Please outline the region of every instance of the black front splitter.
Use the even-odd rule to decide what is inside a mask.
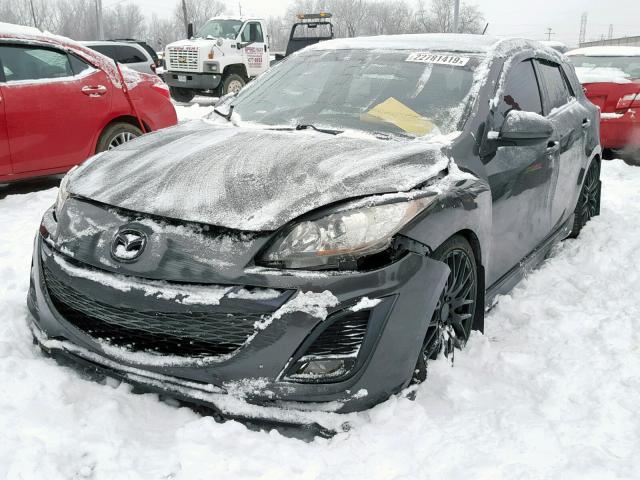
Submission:
[[[259,419],[224,413],[214,404],[210,402],[197,400],[174,391],[169,392],[159,387],[136,381],[124,375],[117,370],[101,365],[62,349],[50,349],[42,344],[34,337],[34,342],[44,354],[63,366],[71,368],[83,377],[94,382],[104,383],[107,378],[112,378],[130,385],[134,394],[157,394],[160,399],[171,399],[201,415],[211,417],[220,424],[230,420],[240,422],[249,429],[255,431],[269,431],[275,429],[284,436],[305,441],[311,441],[316,438],[332,438],[337,432],[322,426],[317,423],[301,424],[285,422],[277,419]]]

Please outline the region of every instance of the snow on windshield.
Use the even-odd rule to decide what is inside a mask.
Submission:
[[[467,98],[474,80],[474,70],[483,58],[475,54],[434,53],[427,50],[418,51],[368,50],[310,50],[291,57],[261,82],[237,97],[234,111],[244,121],[273,125],[305,125],[324,126],[342,130],[351,129],[421,137],[430,134],[448,134],[457,129],[462,115],[461,105]]]
[[[569,58],[576,68],[576,72],[579,78],[582,83],[595,82],[604,82],[627,83],[635,79],[640,79],[640,56],[602,56],[580,55],[571,55]]]

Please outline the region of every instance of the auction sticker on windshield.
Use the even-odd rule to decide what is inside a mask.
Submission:
[[[451,55],[436,54],[429,52],[414,52],[409,54],[406,60],[408,62],[428,63],[445,65],[458,66],[462,66],[466,65],[470,58],[461,56]]]

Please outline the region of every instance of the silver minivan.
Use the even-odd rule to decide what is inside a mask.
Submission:
[[[141,46],[134,42],[114,41],[89,41],[79,42],[87,47],[97,51],[136,71],[152,74],[156,74],[156,62],[146,50]]]

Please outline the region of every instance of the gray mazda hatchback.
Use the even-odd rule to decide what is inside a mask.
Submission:
[[[410,385],[426,380],[429,360],[464,347],[473,329],[482,331],[484,313],[497,295],[511,290],[527,269],[539,264],[556,241],[576,236],[586,222],[600,211],[600,154],[597,109],[585,98],[573,68],[560,53],[532,41],[481,36],[424,34],[332,40],[304,49],[273,68],[236,95],[222,99],[209,117],[153,133],[91,158],[64,178],[56,204],[45,213],[35,244],[28,304],[34,338],[46,353],[130,383],[213,408],[221,417],[264,416],[261,412],[297,412],[313,410],[348,412],[369,408]]]

